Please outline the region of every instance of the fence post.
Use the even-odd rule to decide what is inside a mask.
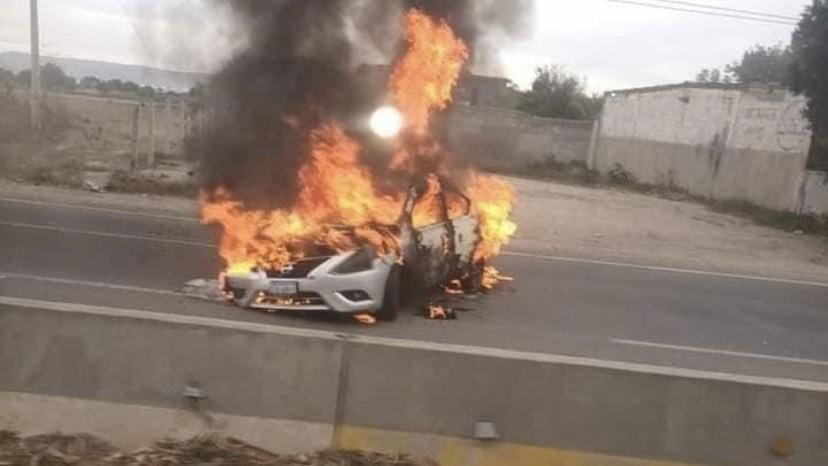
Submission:
[[[139,103],[134,106],[131,127],[131,148],[130,167],[130,171],[134,171],[137,169],[138,159],[138,151],[139,121],[141,104]]]
[[[155,130],[156,120],[155,102],[151,100],[150,107],[150,113],[149,136],[149,145],[148,162],[147,164],[149,169],[154,169],[155,165]]]
[[[597,170],[596,161],[598,141],[600,136],[601,124],[601,118],[600,116],[593,121],[593,126],[587,156],[587,168],[590,170]]]
[[[166,99],[166,112],[167,116],[166,131],[166,139],[164,152],[171,156],[174,152],[175,141],[178,137],[178,133],[175,116],[173,110],[172,101],[172,97],[168,95]]]

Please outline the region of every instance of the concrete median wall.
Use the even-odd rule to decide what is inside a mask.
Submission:
[[[697,464],[803,465],[828,464],[828,388],[825,384],[744,377],[568,357],[346,335],[190,317],[0,298],[0,428],[31,432],[57,429],[96,433],[128,445],[164,435],[184,435],[210,427],[278,451],[309,450],[331,446],[415,453],[432,457],[444,465],[591,464],[654,465]],[[200,386],[208,397],[201,413],[188,408],[180,394],[187,384]],[[476,421],[494,422],[501,439],[485,443],[471,438]],[[786,459],[773,458],[769,448],[776,437],[790,437],[795,453]],[[130,426],[115,433],[113,418]]]

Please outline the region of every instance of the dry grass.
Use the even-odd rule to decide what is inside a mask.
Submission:
[[[109,191],[123,193],[153,194],[160,195],[190,197],[196,196],[199,190],[197,183],[190,181],[172,181],[146,175],[118,170],[113,173],[106,188]]]
[[[83,180],[84,161],[81,157],[67,155],[37,146],[16,144],[7,146],[0,146],[0,176],[15,181],[31,183],[36,185],[45,184],[63,187],[77,188],[82,186]]]

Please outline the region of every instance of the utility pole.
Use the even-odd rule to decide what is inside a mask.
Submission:
[[[30,0],[30,13],[31,53],[31,71],[30,104],[31,126],[33,130],[38,131],[41,129],[40,113],[41,95],[41,80],[39,50],[39,30],[38,7],[38,0]]]

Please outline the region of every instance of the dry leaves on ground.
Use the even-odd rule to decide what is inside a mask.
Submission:
[[[440,466],[429,460],[418,460],[404,456],[391,456],[374,453],[326,450],[315,454],[279,455],[232,438],[227,438],[216,435],[201,435],[185,441],[162,440],[149,447],[144,447],[129,453],[118,450],[105,441],[87,434],[53,434],[24,437],[12,432],[0,431],[0,466],[63,466],[67,465],[90,466],[171,466],[175,465],[222,466],[264,465],[285,466]]]

